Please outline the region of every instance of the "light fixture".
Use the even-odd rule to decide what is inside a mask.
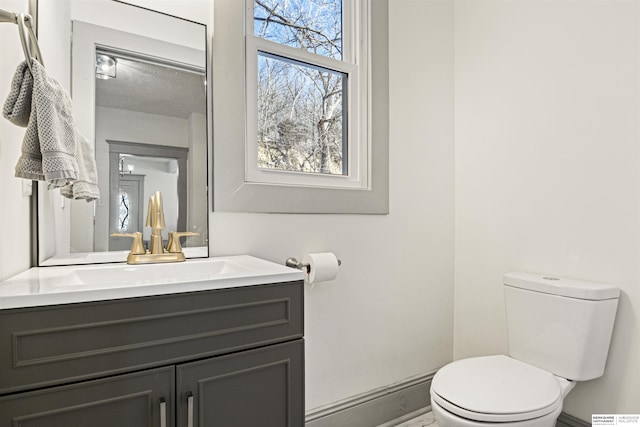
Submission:
[[[96,53],[96,78],[105,79],[116,78],[116,71],[117,59],[106,54]]]

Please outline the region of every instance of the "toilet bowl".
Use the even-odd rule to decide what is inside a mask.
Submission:
[[[439,427],[553,427],[562,410],[564,399],[578,381],[586,381],[603,376],[619,298],[619,289],[611,285],[526,273],[509,273],[504,276],[505,301],[509,354],[461,359],[442,367],[433,378],[430,392],[432,412]]]
[[[448,412],[432,401],[431,409],[438,427],[485,427],[493,425],[491,423],[475,421],[459,417]],[[517,421],[495,424],[501,427],[555,427],[557,419],[561,412],[562,408],[560,405],[555,411],[542,417],[521,421]]]
[[[563,399],[574,386],[575,382],[560,378],[544,370],[502,355],[464,359],[451,363],[440,370],[433,379],[430,392],[431,396],[432,411],[439,427],[484,427],[495,424],[504,427],[553,427],[562,409]]]

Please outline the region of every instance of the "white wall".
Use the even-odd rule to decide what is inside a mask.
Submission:
[[[456,358],[507,351],[501,276],[509,270],[531,271],[613,283],[621,287],[622,294],[605,378],[579,384],[566,400],[564,411],[588,421],[593,413],[640,413],[639,331],[640,191],[639,139],[640,135],[640,3],[634,0],[529,1],[459,0],[455,2],[455,142],[456,228],[454,353]]]
[[[334,251],[343,262],[336,282],[306,288],[305,334],[306,338],[306,406],[308,410],[387,385],[416,374],[432,371],[449,361],[452,356],[453,209],[452,4],[446,1],[392,0],[390,7],[390,214],[385,216],[339,215],[298,215],[213,213],[210,223],[213,255],[248,253],[280,263],[290,256],[300,257],[307,252]],[[214,120],[214,141],[224,135],[224,121]],[[216,0],[216,5],[232,5],[239,0]],[[216,34],[226,26],[217,22]],[[416,40],[420,40],[420,52],[416,51]]]
[[[14,177],[14,169],[20,154],[20,149],[24,133],[24,128],[17,127],[0,116],[0,196],[2,208],[0,208],[0,223],[2,227],[2,244],[0,244],[0,281],[29,268],[30,262],[30,229],[29,198],[22,195],[23,180]],[[1,23],[0,28],[0,101],[3,106],[8,94],[15,70],[24,57],[21,47],[17,26],[9,23]],[[28,0],[0,0],[0,8],[13,12],[28,12]]]

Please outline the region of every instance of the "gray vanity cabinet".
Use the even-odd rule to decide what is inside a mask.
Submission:
[[[69,427],[162,426],[161,416],[168,420],[173,418],[174,367],[165,367],[141,372],[46,389],[7,396],[0,400],[0,427]],[[167,427],[174,424],[164,423]]]
[[[296,427],[304,425],[303,285],[299,281],[127,299],[31,308],[0,310],[0,427],[139,427],[238,427],[259,425],[263,427]]]

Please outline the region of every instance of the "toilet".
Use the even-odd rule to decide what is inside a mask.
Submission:
[[[509,355],[496,355],[461,359],[442,367],[433,378],[430,391],[432,412],[439,427],[484,427],[498,425],[502,427],[553,427],[562,410],[564,399],[578,381],[586,381],[603,376],[618,303],[619,289],[612,285],[525,273],[509,273],[504,275],[504,287]]]

